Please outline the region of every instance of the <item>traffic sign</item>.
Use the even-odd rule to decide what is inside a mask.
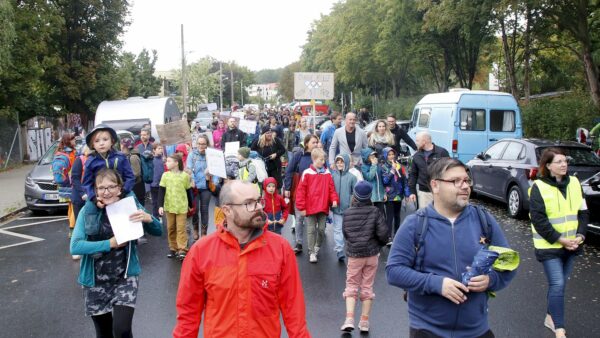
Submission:
[[[313,99],[322,100],[331,100],[334,96],[334,73],[306,73],[298,72],[294,74],[294,98],[297,100],[309,100]]]

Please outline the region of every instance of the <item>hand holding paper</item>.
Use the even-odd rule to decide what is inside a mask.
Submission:
[[[106,210],[117,244],[121,244],[128,241],[135,240],[143,236],[144,232],[141,221],[131,221],[130,216],[134,215],[140,219],[136,203],[131,196],[106,206]]]

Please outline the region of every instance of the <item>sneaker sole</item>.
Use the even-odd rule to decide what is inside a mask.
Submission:
[[[352,327],[344,327],[346,328],[342,328],[341,331],[346,332],[351,332],[355,329]]]

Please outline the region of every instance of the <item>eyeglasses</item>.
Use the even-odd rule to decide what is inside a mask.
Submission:
[[[245,209],[249,212],[257,211],[259,204],[261,209],[263,209],[265,205],[264,200],[260,199],[257,200],[252,200],[245,203],[230,203],[226,204],[229,205],[238,206],[243,205],[247,208]]]
[[[435,180],[449,183],[453,183],[456,188],[458,188],[462,187],[463,183],[465,183],[470,187],[472,187],[473,183],[471,179],[469,178],[457,178],[455,179],[448,180],[442,179],[435,179]]]
[[[101,187],[97,187],[96,189],[98,193],[103,193],[107,192],[112,193],[116,192],[120,186],[118,185],[112,185],[114,186]]]

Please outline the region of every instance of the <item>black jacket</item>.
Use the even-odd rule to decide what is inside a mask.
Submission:
[[[223,134],[221,142],[222,147],[224,148],[226,142],[240,142],[240,147],[245,147],[246,145],[246,134],[242,131],[237,128],[233,129],[229,129]]]
[[[404,140],[404,142],[414,150],[417,150],[417,146],[413,139],[408,135],[404,129],[396,125],[393,129],[389,130],[394,134],[394,144],[393,149],[399,154],[401,153],[400,144],[400,139]]]
[[[530,196],[530,214],[531,222],[539,235],[550,243],[555,243],[560,238],[561,234],[554,229],[547,216],[545,204],[537,185],[534,184],[531,189]],[[569,251],[563,248],[559,249],[535,249],[536,259],[540,261],[561,257],[570,254],[579,254],[583,251],[580,245],[577,251]],[[556,187],[566,199],[566,188],[570,181],[569,175],[562,181],[558,183],[554,177],[540,178],[543,182]],[[578,225],[577,234],[585,236],[589,219],[589,215],[587,210],[579,210],[578,215]]]
[[[432,152],[426,160],[423,150],[420,150],[414,154],[411,166],[409,170],[409,177],[408,182],[411,195],[412,194],[417,194],[416,185],[418,182],[420,191],[430,192],[429,184],[428,165],[432,163],[436,160],[443,157],[449,157],[449,154],[447,150],[434,144]]]
[[[353,199],[352,206],[343,212],[343,224],[342,228],[345,240],[345,249],[347,257],[370,257],[378,254],[381,247],[386,244],[390,236],[384,216],[379,209],[370,202],[358,202]]]
[[[250,148],[258,153],[264,160],[267,171],[271,172],[272,171],[281,170],[281,157],[286,153],[286,149],[280,139],[276,137],[273,137],[273,144],[269,146],[261,147],[259,145],[259,137],[251,144]],[[273,154],[275,152],[276,156],[273,160],[269,156]]]

